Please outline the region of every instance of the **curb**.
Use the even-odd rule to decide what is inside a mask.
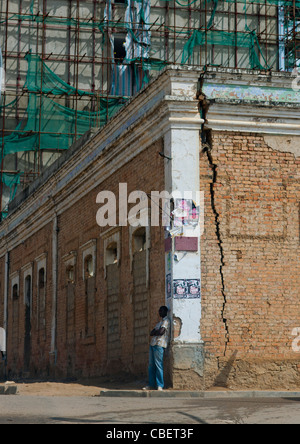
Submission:
[[[104,390],[100,392],[100,397],[123,397],[160,398],[190,398],[213,399],[235,399],[242,398],[246,399],[255,398],[296,398],[300,399],[300,391],[295,392],[289,391],[217,391],[210,392],[206,391],[188,391],[166,390],[161,392],[155,391],[129,390]]]
[[[15,385],[0,385],[0,395],[16,395],[18,391],[18,387]]]

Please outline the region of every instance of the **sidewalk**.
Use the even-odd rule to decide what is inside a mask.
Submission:
[[[260,398],[296,398],[300,400],[300,391],[255,391],[251,390],[247,391],[222,390],[214,391],[190,391],[176,390],[154,391],[132,390],[100,390],[100,397],[125,397],[164,398],[190,398],[213,399],[217,399]]]

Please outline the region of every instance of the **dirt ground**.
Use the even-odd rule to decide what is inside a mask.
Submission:
[[[99,387],[95,386],[87,386],[77,383],[68,383],[46,382],[33,382],[31,383],[18,383],[18,394],[22,396],[22,395],[31,396],[62,396],[66,397],[75,396],[98,396],[100,392]]]
[[[11,384],[15,383],[18,388],[18,395],[29,396],[49,396],[58,397],[56,396],[70,397],[74,396],[79,397],[88,397],[99,396],[100,391],[107,389],[118,389],[129,390],[131,389],[138,390],[145,386],[145,381],[137,381],[116,379],[98,378],[100,379],[86,380],[81,380],[69,382],[64,381],[60,382],[53,381],[49,382],[45,381],[42,382],[38,381],[10,381],[7,383]],[[6,381],[2,381],[0,384],[4,385]]]

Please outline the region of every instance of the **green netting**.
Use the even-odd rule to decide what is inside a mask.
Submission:
[[[238,32],[231,32],[215,31],[209,30],[211,31],[194,31],[192,35],[185,45],[183,50],[183,54],[181,63],[184,64],[193,56],[194,50],[197,46],[212,45],[230,47],[248,48],[249,52],[249,67],[252,69],[268,69],[267,62],[263,66],[260,61],[260,57],[262,55],[259,43],[255,32],[244,33]]]
[[[10,189],[9,200],[10,201],[12,201],[15,197],[17,190],[17,188],[20,183],[20,177],[21,177],[20,173],[2,173],[1,176],[2,183]],[[5,210],[1,212],[2,219],[6,217],[7,217],[8,212],[9,211]]]
[[[55,99],[56,96],[64,97],[76,94],[81,97],[86,96],[93,96],[93,92],[87,92],[75,89],[62,80],[41,61],[40,57],[29,53],[26,58],[28,65],[28,69],[26,81],[24,88],[28,93],[28,104],[24,117],[12,134],[8,136],[1,135],[0,142],[3,149],[3,156],[20,152],[39,150],[67,150],[73,142],[84,134],[92,127],[102,127],[124,104],[124,100],[111,98],[97,100],[98,111],[94,112],[83,111],[69,108],[58,102],[60,98]],[[17,191],[17,187],[20,183],[20,173],[15,174],[1,173],[1,180],[4,185],[9,188],[9,201],[13,200]],[[17,102],[17,98],[5,106],[5,110],[13,110]],[[6,217],[8,211],[2,211],[2,218]],[[4,106],[0,106],[1,111]]]
[[[28,63],[28,70],[27,79],[24,88],[28,90],[29,96],[27,109],[24,118],[12,134],[1,139],[4,149],[4,156],[18,152],[38,150],[63,150],[68,149],[75,139],[80,137],[92,127],[101,127],[123,106],[124,102],[119,99],[102,99],[98,100],[98,111],[94,112],[82,111],[69,108],[48,97],[47,94],[51,94],[55,96],[68,95],[76,93],[80,96],[89,95],[93,93],[77,90],[66,83],[53,73],[41,60],[39,56],[28,54],[26,58]],[[43,69],[43,75],[40,74]]]
[[[28,63],[28,71],[26,81],[24,88],[31,92],[41,92],[45,94],[62,95],[70,95],[76,93],[81,96],[87,95],[91,96],[95,95],[91,92],[87,92],[79,90],[71,86],[65,82],[50,69],[44,62],[42,63],[41,59],[38,55],[34,55],[30,52],[25,58]]]
[[[7,186],[11,188],[13,186],[20,184],[20,174],[7,173],[3,173],[2,178],[2,182]]]
[[[15,99],[9,103],[5,104],[5,106],[1,105],[0,106],[0,112],[3,108],[7,109],[12,108],[10,109],[14,109],[18,101],[17,97],[16,99]],[[1,98],[1,102],[3,98],[3,97],[2,95]]]
[[[24,151],[30,151],[39,149],[44,150],[67,150],[75,140],[75,133],[78,139],[92,127],[99,127],[104,125],[107,121],[122,105],[119,101],[114,99],[108,100],[101,99],[102,109],[98,112],[92,112],[78,111],[68,108],[57,103],[53,100],[47,97],[39,97],[34,94],[29,94],[29,101],[26,113],[27,115],[27,123],[23,129],[19,126],[13,134],[4,138],[4,155]]]

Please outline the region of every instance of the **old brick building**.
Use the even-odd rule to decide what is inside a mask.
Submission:
[[[7,368],[9,376],[22,375],[38,377],[94,376],[122,371],[146,375],[149,331],[157,319],[157,308],[164,303],[170,307],[174,326],[168,361],[169,378],[175,388],[222,386],[250,388],[279,388],[296,387],[300,384],[298,339],[300,328],[299,292],[300,277],[299,249],[300,149],[299,93],[293,90],[291,74],[212,68],[206,70],[170,67],[141,92],[102,129],[88,133],[13,202],[7,218],[0,226],[0,324],[7,331]],[[139,227],[123,226],[100,228],[95,220],[99,205],[96,201],[100,191],[109,190],[119,198],[119,183],[127,183],[128,193],[141,190],[149,195],[153,191],[204,191],[204,203],[201,207],[200,224],[183,226],[178,231],[158,226]],[[191,281],[201,283],[201,291],[186,290]],[[177,292],[178,281],[185,285],[183,293]],[[187,239],[195,239],[192,249]]]

